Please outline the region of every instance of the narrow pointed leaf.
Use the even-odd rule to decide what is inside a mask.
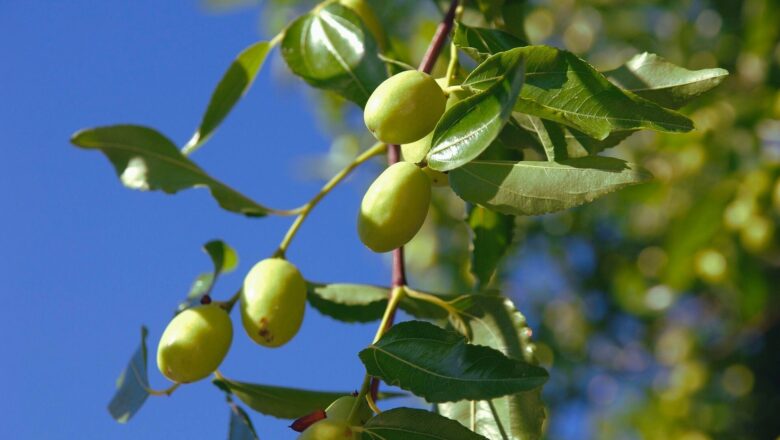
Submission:
[[[437,408],[441,414],[459,421],[466,426],[474,426],[476,432],[492,439],[523,440],[537,440],[542,438],[542,429],[546,416],[546,410],[541,398],[541,389],[536,389],[494,399],[476,401],[473,416],[471,402],[466,401],[438,404]],[[521,359],[535,364],[534,353],[535,348],[530,338],[531,332],[523,315],[517,311],[513,303],[504,297],[495,295],[467,295],[453,302],[454,306],[460,310],[472,336],[473,343],[494,348],[514,359]]]
[[[427,157],[428,166],[434,170],[445,171],[454,169],[478,157],[499,135],[511,115],[513,107],[523,85],[523,60],[518,56],[501,74],[500,78],[484,91],[459,102],[446,111],[434,130],[431,149]]]
[[[207,140],[232,109],[241,97],[248,91],[264,62],[271,47],[268,42],[263,41],[253,44],[240,53],[228,68],[213,93],[199,127],[183,150],[185,154],[191,152]]]
[[[285,387],[257,384],[235,381],[224,378],[214,379],[214,384],[224,391],[236,396],[249,407],[258,412],[275,417],[285,419],[294,419],[316,410],[327,408],[332,402],[340,397],[351,395],[351,391],[333,392],[312,391]],[[379,393],[379,400],[401,396],[399,393]]]
[[[224,184],[211,177],[197,165],[182,154],[170,140],[153,129],[134,125],[114,125],[84,130],[74,134],[71,140],[74,145],[86,149],[96,149],[102,151],[112,163],[122,183],[129,188],[145,191],[158,190],[171,194],[187,189],[198,187],[207,187],[213,197],[223,209],[253,217],[261,217],[275,211],[260,205]]]
[[[229,430],[228,435],[228,440],[259,440],[258,436],[249,416],[244,410],[244,409],[232,402],[229,402],[230,410]]]
[[[501,161],[475,161],[450,173],[449,177],[451,187],[465,201],[478,204],[499,212],[512,215],[538,215],[567,209],[590,202],[601,196],[628,186],[646,182],[652,177],[648,172],[635,165],[614,158],[589,156],[560,162],[546,162],[526,161],[517,163]]]
[[[429,323],[420,321],[410,321],[395,325],[376,343],[361,351],[359,355],[369,374],[380,378],[388,384],[398,386],[432,402],[458,401],[464,399],[489,399],[536,388],[542,385],[548,378],[547,372],[543,369],[520,360],[510,359],[498,351],[489,347],[467,344],[465,338],[457,332],[446,330]]]
[[[483,437],[469,430],[457,422],[437,414],[425,410],[408,408],[396,408],[383,412],[373,417],[364,425],[361,440],[487,440]]]
[[[468,76],[463,85],[474,90],[485,90],[499,80],[503,71],[519,57],[524,57],[526,65],[526,83],[515,106],[515,111],[535,116],[575,128],[596,139],[604,139],[613,131],[643,128],[671,132],[687,132],[693,128],[692,122],[683,115],[660,106],[612,84],[600,73],[587,63],[569,52],[546,46],[530,46],[509,50],[492,56],[480,65]]]
[[[388,76],[384,64],[378,57],[377,44],[358,16],[350,9],[337,3],[330,3],[324,7],[315,9],[294,21],[286,31],[282,44],[282,54],[287,64],[293,72],[314,87],[333,91],[363,107],[371,93]]]
[[[568,158],[568,153],[566,143],[565,134],[562,126],[553,122],[547,121],[534,116],[524,115],[536,132],[546,154],[548,161],[552,162],[564,160]]]
[[[719,85],[728,75],[728,71],[718,68],[705,69],[692,71],[676,65],[657,55],[646,52],[635,56],[618,68],[604,73],[611,82],[644,98],[668,108],[677,108],[681,107],[697,97]]]
[[[494,54],[518,47],[527,46],[526,42],[506,32],[500,30],[474,27],[467,26],[460,22],[457,22],[453,34],[453,44],[477,61],[481,61]]]
[[[472,231],[471,271],[477,279],[477,284],[480,288],[488,285],[501,259],[509,249],[514,235],[514,217],[492,211],[484,207],[471,205],[468,212],[468,223]]]
[[[109,413],[118,423],[126,423],[142,407],[149,395],[148,391],[149,387],[147,367],[147,355],[146,340],[148,333],[147,327],[141,327],[141,341],[140,345],[117,380],[116,385],[116,392],[108,406]]]

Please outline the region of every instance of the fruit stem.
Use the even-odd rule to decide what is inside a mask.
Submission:
[[[357,167],[372,158],[386,152],[387,145],[380,142],[375,144],[361,154],[352,162],[339,172],[325,184],[319,192],[308,202],[299,209],[299,213],[280,244],[273,257],[280,258],[284,258],[288,247],[300,228],[302,224],[316,205],[335,187],[351,173]]]
[[[175,383],[168,388],[163,390],[157,390],[150,388],[144,384],[144,381],[142,381],[140,375],[135,366],[136,365],[131,364],[131,368],[138,383],[149,395],[156,396],[170,396],[182,383]]]
[[[373,340],[372,344],[376,343],[392,325],[393,318],[398,307],[406,292],[402,286],[397,286],[391,289],[389,301],[380,324]],[[376,392],[373,387],[374,380],[371,375],[366,374],[357,397],[347,420],[352,425],[357,424],[358,413],[360,405],[367,396],[370,390],[375,392],[371,392],[371,400],[374,401],[377,399]]]
[[[218,302],[219,306],[226,310],[229,314],[232,310],[235,304],[239,299],[243,289],[239,288],[237,292],[229,299],[228,300],[223,302]]]

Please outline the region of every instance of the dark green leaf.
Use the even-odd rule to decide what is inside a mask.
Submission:
[[[673,64],[661,57],[646,52],[637,55],[618,68],[604,73],[608,79],[617,85],[657,104],[670,108],[680,108],[695,98],[717,86],[729,75],[725,69],[715,68],[692,71]]]
[[[388,76],[384,64],[378,57],[377,44],[358,16],[350,9],[337,3],[331,3],[323,7],[318,7],[294,21],[286,31],[282,44],[282,54],[287,64],[293,72],[315,87],[334,91],[363,107],[371,93]]]
[[[195,187],[207,187],[220,206],[229,211],[255,217],[264,216],[274,211],[260,205],[210,176],[193,162],[183,155],[171,141],[157,131],[146,127],[130,125],[115,125],[83,130],[74,134],[71,140],[76,146],[86,149],[100,149],[112,163],[122,183],[129,188],[140,190],[160,190],[170,194]]]
[[[475,402],[473,415],[470,401],[438,404],[437,408],[443,415],[457,420],[466,426],[474,426],[477,433],[492,439],[525,440],[539,440],[542,436],[542,427],[547,414],[541,398],[541,390],[537,389],[486,401],[484,400]],[[471,295],[462,297],[452,304],[461,311],[472,336],[472,343],[492,347],[515,359],[520,359],[534,364],[534,346],[530,340],[531,332],[523,315],[518,312],[511,301],[501,296],[491,295]]]
[[[208,254],[212,261],[214,268],[212,272],[200,274],[193,283],[185,300],[178,306],[178,311],[184,310],[198,303],[203,296],[210,293],[217,279],[222,273],[231,271],[235,269],[238,263],[238,257],[236,251],[226,243],[220,240],[213,240],[203,245],[203,250]]]
[[[259,42],[250,46],[240,53],[225,73],[213,93],[200,125],[196,132],[184,148],[185,155],[193,151],[210,137],[216,128],[229,113],[233,107],[251,86],[257,74],[261,68],[271,47],[268,42]]]
[[[116,382],[116,392],[109,404],[108,409],[112,417],[119,423],[126,423],[143,405],[149,395],[148,391],[149,387],[147,368],[147,355],[146,340],[148,333],[147,327],[141,327],[141,341],[140,345],[119,377]]]
[[[230,415],[228,440],[259,440],[257,433],[247,413],[239,406],[229,401],[230,409]]]
[[[457,422],[442,416],[425,410],[408,408],[395,408],[383,412],[370,419],[365,425],[361,436],[362,440],[487,440],[483,437],[465,428]]]
[[[583,157],[560,162],[546,162],[526,161],[517,163],[501,161],[475,161],[451,172],[449,176],[451,188],[465,201],[481,205],[502,213],[514,215],[537,215],[566,209],[590,202],[599,197],[627,186],[646,182],[653,176],[636,165],[617,159],[605,157]]]
[[[460,22],[457,22],[453,34],[453,43],[471,57],[478,61],[481,61],[494,54],[518,47],[527,46],[526,42],[506,32],[494,29],[490,29],[467,26]]]
[[[498,136],[511,115],[514,104],[523,85],[523,57],[516,57],[513,63],[507,63],[505,71],[498,73],[501,77],[484,91],[457,103],[446,111],[434,130],[432,145],[427,158],[429,168],[441,171],[452,170],[478,157]]]
[[[398,386],[432,402],[445,402],[466,399],[489,399],[540,387],[547,379],[549,374],[543,369],[520,360],[508,358],[500,352],[489,347],[467,344],[465,338],[457,332],[446,330],[429,323],[420,321],[410,321],[395,325],[376,343],[361,351],[359,355],[369,374],[380,378],[389,384]]]
[[[514,229],[514,217],[492,211],[484,207],[471,205],[469,209],[468,222],[473,234],[472,238],[471,271],[477,279],[477,285],[479,289],[487,285],[495,272],[499,262],[511,245]]]
[[[388,288],[367,285],[345,284],[322,284],[308,283],[308,292],[307,299],[312,306],[325,315],[344,322],[369,322],[381,319],[387,303],[388,295]]]
[[[465,81],[463,85],[474,90],[485,90],[499,80],[508,66],[512,65],[518,57],[525,57],[526,69],[526,81],[515,107],[516,111],[563,124],[575,128],[596,139],[604,139],[613,131],[643,128],[671,132],[687,132],[693,128],[692,122],[683,115],[655,104],[630,92],[624,91],[611,83],[591,66],[571,53],[546,46],[530,46],[510,50],[490,57],[473,71]]]
[[[224,378],[214,379],[214,384],[224,391],[234,395],[254,410],[261,413],[283,419],[293,419],[319,409],[326,409],[334,400],[347,395],[351,395],[351,392],[327,392],[303,390],[299,389],[248,383],[235,381]],[[393,398],[402,395],[397,393],[380,393],[379,399]]]

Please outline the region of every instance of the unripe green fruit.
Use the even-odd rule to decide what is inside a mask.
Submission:
[[[432,77],[422,72],[416,71],[405,71],[391,77],[378,86],[369,98],[366,104],[364,114],[364,120],[367,127],[379,141],[391,144],[402,144],[414,142],[422,138],[432,131],[445,110],[446,98],[442,90]]]
[[[310,426],[298,438],[298,440],[358,440],[359,434],[352,429],[346,422],[337,420],[323,419]]]
[[[426,157],[432,145],[433,131],[431,131],[428,135],[414,142],[406,144],[402,144],[400,147],[402,156],[405,161],[413,163],[419,163],[426,159]]]
[[[429,179],[420,168],[408,162],[399,162],[387,168],[370,186],[363,198],[358,218],[358,233],[362,242],[375,252],[387,252],[402,246],[412,239],[419,230],[426,217],[431,197],[431,184]]]
[[[355,396],[345,396],[333,401],[325,411],[328,420],[332,420],[348,422],[348,419],[352,409],[357,399]],[[373,415],[373,413],[366,402],[364,401],[358,409],[358,417],[360,425],[365,424]]]
[[[282,259],[270,258],[258,262],[249,272],[245,278],[240,300],[242,323],[248,335],[258,344],[269,347],[279,347],[293,338],[300,328],[304,315],[306,299],[306,283],[299,271],[294,265]]]
[[[216,304],[198,306],[184,310],[173,318],[164,331],[158,346],[157,357],[157,364],[161,373],[173,382],[184,383],[193,382],[207,377],[218,368],[226,355],[232,343],[233,331],[232,324],[227,312]]]
[[[383,50],[385,46],[385,34],[381,23],[368,3],[364,0],[339,0],[340,4],[349,8],[359,16],[363,23],[370,32],[376,41],[380,49]]]

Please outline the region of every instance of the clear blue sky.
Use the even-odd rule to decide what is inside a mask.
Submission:
[[[250,219],[221,211],[203,189],[171,196],[131,191],[121,186],[107,160],[100,153],[80,151],[67,143],[71,132],[84,127],[124,122],[152,125],[182,145],[196,127],[212,89],[235,54],[258,39],[258,10],[213,16],[198,8],[197,1],[24,1],[0,0],[0,121],[3,163],[0,184],[3,261],[0,265],[3,347],[0,439],[225,439],[228,411],[222,395],[207,381],[184,387],[169,398],[152,398],[128,425],[115,424],[105,409],[116,378],[138,343],[140,324],[148,324],[152,357],[161,332],[195,275],[210,268],[210,262],[199,246],[210,239],[219,237],[236,246],[241,258],[240,268],[217,285],[216,298],[228,297],[254,262],[271,254],[291,220],[278,218]],[[268,206],[293,207],[305,201],[321,184],[295,178],[300,158],[326,150],[329,142],[307,108],[308,99],[298,88],[280,85],[268,67],[283,68],[276,52],[249,94],[214,137],[193,159],[208,171]],[[338,324],[309,309],[301,332],[295,340],[277,351],[256,347],[237,326],[232,350],[221,369],[226,376],[247,381],[324,389],[355,389],[363,374],[356,352],[367,344],[374,327]],[[390,273],[381,259],[362,248],[353,229],[359,196],[370,181],[366,171],[328,198],[304,227],[288,256],[312,280],[385,283]],[[285,422],[253,415],[262,439],[294,439]],[[151,361],[151,383],[158,388],[167,386]]]

